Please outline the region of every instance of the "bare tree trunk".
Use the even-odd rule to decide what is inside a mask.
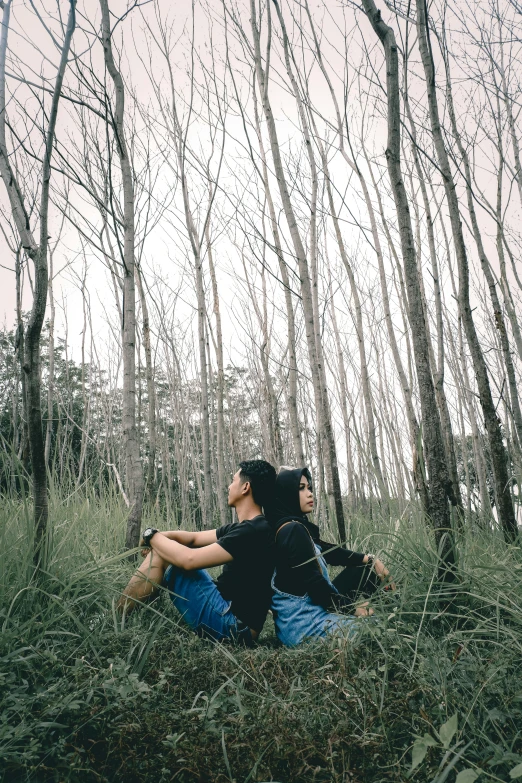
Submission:
[[[217,182],[211,183],[207,167],[207,185],[210,190],[214,186],[209,202],[209,206],[203,222],[203,229],[200,237],[193,209],[191,205],[187,175],[187,137],[188,129],[183,128],[178,113],[177,96],[171,59],[170,46],[166,29],[162,25],[159,46],[161,54],[165,59],[169,73],[170,103],[169,118],[173,126],[169,131],[176,155],[181,187],[186,228],[194,260],[194,273],[197,305],[198,343],[198,350],[200,381],[200,404],[201,466],[198,470],[197,482],[201,489],[201,509],[203,528],[212,524],[213,508],[212,475],[212,464],[210,452],[209,385],[206,344],[206,322],[207,314],[205,296],[203,269],[203,242],[206,226],[209,219]],[[204,478],[201,482],[201,472]]]
[[[346,372],[344,358],[341,344],[333,295],[330,295],[330,308],[337,358],[337,373],[335,374],[339,384],[339,389],[340,403],[344,428],[347,466],[348,488],[347,494],[349,503],[352,507],[355,505],[354,500],[355,496],[354,473],[353,462],[351,450],[350,421],[350,417],[348,411],[347,401],[348,397],[346,383]]]
[[[419,389],[427,470],[429,478],[428,498],[429,512],[441,558],[441,578],[452,579],[455,567],[455,554],[447,496],[448,480],[444,443],[430,365],[427,333],[417,269],[414,240],[408,201],[402,175],[400,155],[401,133],[398,52],[393,29],[383,22],[381,15],[373,0],[363,0],[363,6],[375,32],[383,45],[386,61],[388,116],[388,141],[386,153],[389,175],[397,213],[406,281],[408,291],[407,302]]]
[[[522,446],[522,417],[515,373],[504,316],[500,303],[493,273],[489,260],[486,254],[476,213],[472,187],[471,171],[468,154],[463,144],[457,123],[453,100],[451,77],[447,52],[445,47],[443,51],[446,71],[446,94],[452,130],[464,167],[467,201],[473,233],[481,265],[488,287],[492,305],[495,325],[499,333],[502,351],[506,368],[512,402],[513,415],[518,441],[518,451]],[[502,141],[499,134],[498,144],[500,161],[498,174],[496,219],[497,223],[497,250],[500,263],[502,284],[506,306],[516,339],[519,334],[519,328],[514,310],[510,305],[510,294],[505,274],[504,247],[502,227],[502,176],[503,158]]]
[[[21,422],[20,427],[21,431],[18,446],[18,456],[27,472],[29,467],[29,447],[28,424],[27,401],[27,382],[26,375],[23,368],[24,360],[24,329],[22,315],[22,281],[21,254],[22,248],[20,247],[16,250],[15,269],[16,291],[16,306],[17,324],[15,340],[15,351],[18,361],[20,376],[22,405]]]
[[[474,458],[479,486],[479,491],[483,512],[483,517],[489,521],[491,517],[491,503],[488,492],[483,443],[481,439],[475,411],[473,398],[467,366],[467,361],[464,352],[464,345],[462,331],[461,319],[459,319],[459,336],[460,366],[462,369],[462,373],[464,393],[464,399],[467,403],[468,415],[471,427],[474,453]]]
[[[295,320],[289,275],[282,248],[274,205],[269,183],[265,149],[261,132],[255,86],[254,82],[254,111],[257,135],[261,159],[263,181],[266,198],[269,209],[270,222],[274,245],[283,284],[287,319],[288,373],[288,390],[287,401],[294,454],[298,466],[305,464],[301,432],[299,421],[297,403],[297,373],[296,350],[296,335]]]
[[[377,445],[373,405],[364,337],[364,330],[361,305],[358,288],[342,235],[333,196],[332,187],[326,153],[318,134],[316,134],[321,156],[327,191],[330,215],[333,222],[338,249],[349,280],[351,294],[355,309],[355,322],[359,352],[361,375],[361,382],[367,421],[368,444],[373,468],[377,481],[385,514],[389,517],[389,491],[383,473]]]
[[[196,289],[198,318],[198,338],[200,373],[201,405],[201,441],[203,476],[203,506],[202,511],[203,527],[208,527],[212,518],[212,491],[210,445],[209,404],[209,395],[208,372],[206,357],[206,339],[205,330],[206,310],[201,253],[199,248],[195,258]]]
[[[515,163],[515,175],[521,206],[522,208],[522,169],[520,155],[520,150],[513,113],[513,103],[509,95],[505,72],[504,57],[504,49],[501,32],[501,26],[499,23],[500,60],[500,68],[502,91],[513,151],[513,155]],[[499,64],[495,63],[498,69]]]
[[[222,329],[219,294],[210,233],[210,221],[207,221],[206,232],[206,240],[213,299],[213,309],[216,327],[216,334],[211,330],[216,356],[217,366],[216,413],[216,452],[218,485],[217,489],[219,514],[221,525],[226,524],[229,516],[225,495],[226,479],[226,472],[224,459],[225,451],[224,393],[225,381]]]
[[[132,548],[138,546],[142,514],[144,485],[136,422],[136,311],[135,288],[135,207],[133,174],[125,136],[124,121],[124,110],[125,94],[123,80],[116,66],[112,50],[110,17],[108,0],[100,0],[102,23],[102,40],[106,67],[112,79],[116,95],[116,100],[112,118],[113,127],[122,174],[124,206],[123,213],[124,230],[123,247],[123,318],[122,331],[123,377],[123,431],[126,460],[127,478],[131,508],[127,519],[126,548]]]
[[[261,270],[262,280],[263,309],[260,323],[263,339],[260,349],[260,357],[264,375],[267,393],[268,410],[269,414],[268,419],[270,435],[271,453],[273,460],[277,465],[281,465],[284,461],[279,412],[277,395],[274,386],[273,379],[270,373],[270,368],[269,361],[271,346],[271,337],[268,324],[267,292],[266,287],[266,274],[264,265]]]
[[[413,462],[412,471],[417,491],[420,497],[424,513],[429,516],[429,503],[424,473],[422,466],[423,456],[419,422],[413,405],[411,359],[411,352],[404,311],[408,306],[400,263],[389,229],[384,212],[381,195],[377,185],[371,164],[364,145],[363,151],[377,199],[382,224],[400,281],[400,294],[399,298],[407,342],[408,376],[404,368],[398,346],[391,314],[389,297],[383,256],[375,216],[372,209],[372,233],[378,261],[381,290],[387,331],[404,398],[412,448]],[[367,204],[372,204],[368,194]]]
[[[48,379],[47,402],[47,416],[45,446],[45,464],[49,466],[53,420],[53,404],[54,382],[54,339],[55,317],[55,305],[53,289],[53,253],[49,253],[49,279],[48,286],[50,310],[49,328],[48,361]]]
[[[145,356],[145,365],[148,404],[147,416],[149,449],[146,491],[148,502],[152,501],[156,488],[156,456],[157,446],[156,423],[156,395],[151,343],[149,312],[142,279],[141,269],[136,264],[136,279],[142,314],[143,344]]]
[[[494,312],[494,322],[500,338],[500,344],[505,365],[511,401],[510,410],[515,429],[516,437],[514,441],[518,454],[522,454],[522,415],[512,354],[503,311],[500,305],[495,284],[491,286],[488,279],[488,285]],[[502,191],[504,162],[503,155],[502,141],[499,133],[498,143],[499,153],[499,167],[497,181],[497,193],[496,216],[497,225],[496,242],[501,274],[501,287],[504,292],[504,299],[515,336],[518,330],[516,315],[510,301],[510,294],[506,271],[502,224]]]
[[[346,534],[334,436],[327,402],[326,389],[322,388],[323,370],[321,359],[317,354],[313,301],[307,258],[292,205],[283,167],[274,117],[268,96],[268,74],[263,70],[259,30],[257,26],[255,0],[251,0],[251,24],[254,41],[255,67],[263,108],[269,136],[275,173],[285,214],[298,264],[301,287],[307,343],[314,390],[315,403],[318,422],[317,428],[319,437],[323,437],[328,446],[328,452],[325,456],[325,461],[331,474],[332,488],[335,501],[335,509],[338,531],[342,542],[346,541]],[[304,120],[303,131],[308,137],[308,130],[298,93],[293,92]],[[311,144],[307,137],[307,147],[311,152]],[[283,37],[286,41],[286,34],[283,25]]]
[[[495,491],[500,522],[507,540],[512,542],[517,534],[517,528],[510,491],[510,485],[507,468],[507,454],[503,442],[500,422],[497,416],[490,388],[487,367],[475,327],[469,295],[469,268],[456,190],[444,141],[440,124],[436,92],[434,63],[429,38],[426,0],[416,0],[417,12],[417,31],[421,56],[425,73],[431,128],[438,161],[442,175],[449,212],[459,272],[459,307],[467,340],[471,354],[490,447],[495,484]]]
[[[444,347],[444,330],[442,312],[441,292],[433,222],[430,205],[425,182],[425,174],[422,167],[418,152],[416,128],[410,109],[407,79],[407,70],[405,66],[405,76],[404,103],[410,126],[412,141],[411,147],[424,207],[432,274],[435,304],[437,342],[437,359],[433,361],[433,374],[436,394],[444,437],[448,466],[448,470],[451,486],[449,494],[451,500],[457,511],[457,518],[462,524],[463,510],[455,453],[453,431],[444,385],[445,360]],[[419,274],[422,280],[422,272],[419,264]]]
[[[403,369],[391,318],[383,257],[375,213],[365,178],[357,162],[349,156],[345,148],[343,124],[335,91],[322,57],[321,48],[309,8],[308,2],[306,2],[306,11],[313,35],[317,60],[327,83],[334,106],[336,115],[339,150],[350,169],[357,174],[363,193],[370,223],[374,248],[377,256],[386,322],[391,347],[404,395],[414,453],[419,448],[420,440],[418,436],[419,427],[412,403],[411,389]],[[422,474],[418,462],[423,456],[419,454],[415,461],[416,465],[415,471],[418,488],[426,511],[426,494]],[[363,143],[362,148],[378,198],[385,230],[387,230],[382,209],[380,194],[377,188],[365,148]],[[374,464],[377,456],[376,445],[372,446],[370,434],[370,447]],[[368,420],[371,433],[373,413]],[[322,150],[322,145],[318,134],[316,134]],[[348,130],[346,126],[346,135],[349,143]],[[353,275],[348,274],[351,284]],[[382,474],[380,483],[382,495]],[[391,244],[391,238],[388,231],[388,238]],[[363,389],[366,387],[363,376]],[[379,474],[376,469],[376,474],[379,479]],[[339,235],[338,227],[335,232]]]
[[[462,392],[461,388],[457,384],[457,394],[458,410],[460,429],[461,452],[465,478],[467,501],[467,507],[468,519],[471,519],[472,505],[471,480],[470,475],[468,455],[468,445],[466,432],[464,422],[463,407]]]
[[[87,270],[85,259],[84,260],[85,265],[83,277],[81,283],[83,322],[81,348],[81,377],[82,399],[82,423],[81,425],[82,431],[79,466],[75,486],[79,487],[82,479],[86,454],[88,431],[88,405],[86,393],[85,378],[85,343],[87,327],[87,312],[86,289],[85,291]]]
[[[48,514],[47,480],[41,406],[40,338],[46,309],[48,284],[49,196],[52,158],[58,109],[69,52],[76,21],[75,10],[75,0],[71,0],[67,24],[54,86],[45,139],[45,150],[42,168],[41,187],[39,210],[39,243],[35,243],[24,201],[22,191],[15,173],[11,166],[6,145],[6,115],[5,70],[10,13],[12,0],[7,0],[2,4],[3,10],[2,27],[0,37],[0,173],[9,197],[13,217],[23,249],[34,264],[35,275],[33,304],[26,330],[23,367],[27,377],[27,396],[28,430],[33,478],[35,536],[34,562],[39,565],[41,558],[41,548],[47,528]]]

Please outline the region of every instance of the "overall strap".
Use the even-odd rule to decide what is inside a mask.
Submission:
[[[277,539],[277,536],[282,528],[291,523],[294,521],[298,521],[296,520],[288,520],[288,521],[282,524],[278,529],[275,535],[275,539]]]
[[[308,534],[311,542],[314,555],[317,566],[322,574],[322,569],[318,557],[315,545],[310,533],[304,524],[303,524],[297,520],[289,520],[280,526],[276,532],[275,537],[276,541],[278,534],[282,528],[291,523],[296,522],[304,528]]]

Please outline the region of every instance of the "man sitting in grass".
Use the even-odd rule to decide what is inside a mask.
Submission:
[[[150,528],[143,532],[142,544],[150,550],[137,572],[133,575],[118,604],[119,610],[127,612],[156,593],[159,586],[166,587],[174,604],[187,624],[199,635],[216,640],[230,639],[249,645],[260,635],[271,601],[271,579],[274,567],[273,535],[262,509],[272,498],[275,488],[276,472],[273,466],[263,460],[242,461],[229,487],[228,505],[235,508],[238,522],[227,524],[217,529],[193,532],[179,530],[163,532]],[[221,575],[214,581],[204,568],[224,565]]]

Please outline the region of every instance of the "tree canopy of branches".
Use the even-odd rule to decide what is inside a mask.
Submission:
[[[433,2],[333,5],[273,0],[205,0],[174,9],[167,2],[31,2],[28,7],[5,0],[0,41],[0,146],[2,257],[12,273],[16,316],[2,331],[0,390],[1,491],[33,493],[35,513],[35,559],[46,531],[48,485],[118,494],[128,506],[127,548],[137,545],[144,502],[204,528],[227,522],[226,480],[240,458],[262,455],[276,464],[309,464],[314,472],[318,518],[347,542],[354,508],[388,519],[420,506],[441,556],[440,578],[452,579],[457,569],[459,532],[472,524],[501,533],[510,544],[517,538],[522,459],[520,272],[522,185],[520,142],[522,24],[517,6],[508,0],[488,0],[478,5]]]

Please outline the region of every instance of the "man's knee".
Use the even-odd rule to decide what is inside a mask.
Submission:
[[[118,608],[127,612],[135,608],[136,604],[144,602],[153,597],[156,593],[163,580],[164,571],[168,564],[155,552],[152,549],[145,557],[138,570],[134,572],[118,603]]]
[[[167,568],[168,564],[158,553],[151,549],[149,553],[145,557],[139,569],[141,573],[157,569],[163,571]]]

